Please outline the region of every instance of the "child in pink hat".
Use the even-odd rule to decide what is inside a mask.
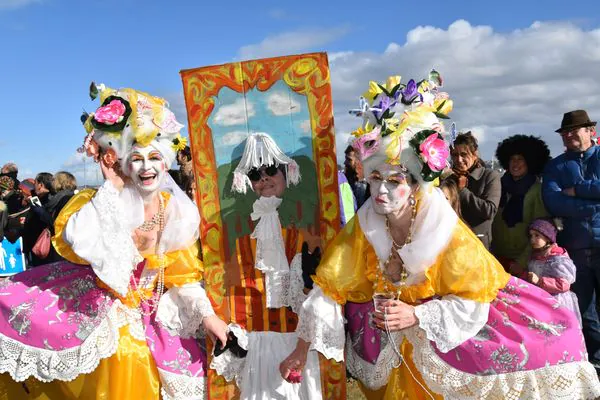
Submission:
[[[556,240],[558,224],[549,219],[540,218],[533,221],[529,226],[528,231],[532,252],[528,264],[528,271],[525,279],[545,290],[557,299],[560,305],[569,309],[575,313],[581,326],[581,317],[576,294],[570,291],[570,286],[575,282],[576,268],[565,249],[557,245]]]

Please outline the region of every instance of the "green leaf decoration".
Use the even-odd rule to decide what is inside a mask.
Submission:
[[[385,94],[389,97],[390,97],[390,94],[385,87],[380,84],[378,84],[378,86],[382,91]]]
[[[437,112],[434,112],[434,113],[438,118],[443,119],[450,119],[450,117],[445,114]]]

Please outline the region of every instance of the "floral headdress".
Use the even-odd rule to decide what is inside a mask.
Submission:
[[[449,146],[443,137],[444,127],[440,119],[448,119],[447,114],[452,111],[453,103],[447,93],[439,91],[443,84],[442,78],[437,71],[432,70],[427,78],[417,82],[413,78],[403,85],[400,76],[391,76],[384,85],[371,80],[368,91],[360,98],[360,108],[349,112],[363,118],[363,123],[353,134],[355,138],[353,144],[363,163],[365,174],[369,174],[379,163],[384,162],[394,165],[402,164],[423,183],[429,183],[439,177],[448,164]]]
[[[276,166],[283,165],[286,172],[286,181],[288,188],[290,184],[297,185],[300,181],[301,177],[299,167],[297,163],[280,149],[268,133],[257,132],[250,135],[246,140],[242,157],[234,172],[232,187],[232,191],[240,193],[246,193],[248,187],[252,188],[251,182],[247,174],[251,169],[263,166],[276,165]]]
[[[161,152],[168,167],[172,164],[178,150],[185,146],[187,142],[179,133],[183,125],[176,121],[175,115],[168,109],[168,104],[164,99],[150,95],[146,93],[127,88],[117,90],[109,88],[102,84],[98,85],[92,82],[90,86],[90,99],[95,100],[98,96],[102,105],[94,112],[90,113],[84,112],[81,119],[87,133],[83,146],[78,150],[97,159],[100,151],[114,151],[117,159],[122,160],[129,154],[133,145],[138,144],[143,147],[151,145]]]

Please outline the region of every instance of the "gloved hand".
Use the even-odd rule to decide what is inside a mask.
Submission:
[[[316,247],[311,254],[308,250],[308,243],[304,242],[302,246],[302,276],[305,288],[309,289],[313,289],[313,281],[310,275],[314,275],[319,264],[321,260],[321,252],[320,247]]]

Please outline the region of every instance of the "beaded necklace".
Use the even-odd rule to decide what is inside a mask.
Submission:
[[[139,308],[143,315],[148,316],[152,315],[157,309],[159,300],[164,292],[165,273],[164,260],[163,254],[159,253],[159,244],[160,238],[164,229],[165,221],[165,216],[164,201],[161,195],[159,193],[159,210],[150,221],[146,221],[136,229],[146,232],[150,231],[158,224],[157,240],[155,247],[155,253],[158,254],[159,267],[157,287],[157,291],[152,296],[148,297],[144,294],[143,289],[140,288],[136,282],[135,277],[132,278],[133,288],[139,296],[140,302]],[[134,300],[133,295],[130,291],[127,295]],[[144,311],[144,308],[150,308],[149,312]],[[144,305],[147,307],[142,307]]]
[[[396,284],[392,282],[387,271],[388,268],[395,254],[404,247],[412,242],[412,233],[416,217],[417,210],[415,198],[411,196],[409,201],[412,208],[412,213],[408,233],[405,242],[402,244],[398,244],[394,239],[390,230],[389,219],[385,217],[386,230],[392,241],[392,246],[389,257],[384,263],[382,268],[377,267],[373,284],[375,292],[394,293],[399,297],[401,291],[401,287],[405,285],[408,274],[402,262],[401,265],[400,278]]]

